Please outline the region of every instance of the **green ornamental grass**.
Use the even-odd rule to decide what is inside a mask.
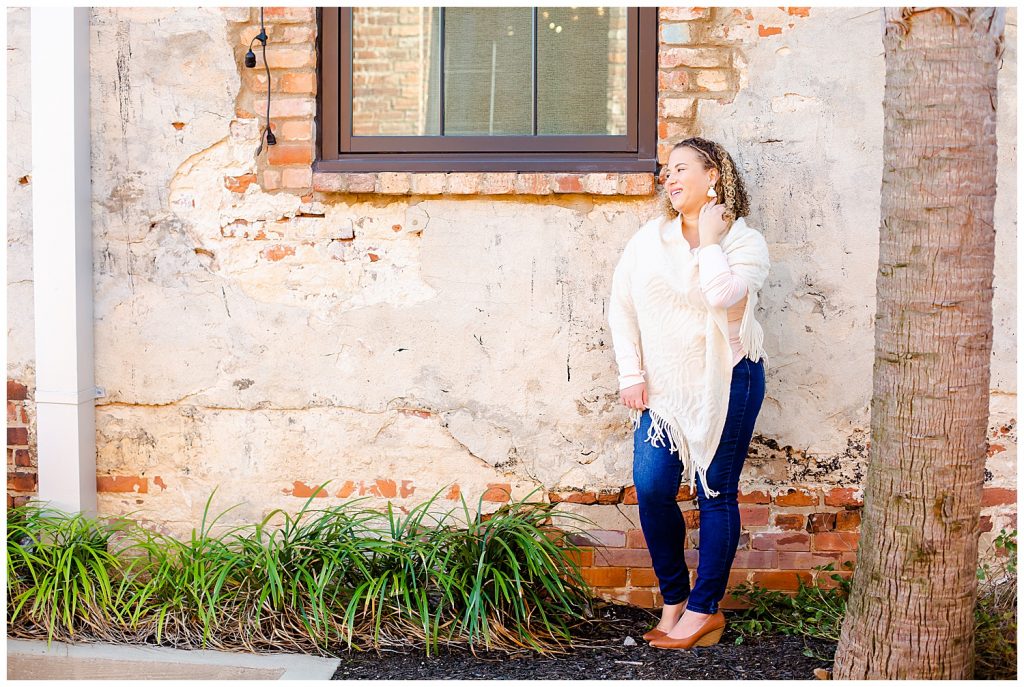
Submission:
[[[512,650],[560,651],[571,645],[571,629],[591,616],[591,593],[576,564],[578,549],[567,537],[589,521],[578,515],[554,511],[549,503],[528,501],[535,493],[482,515],[482,497],[474,513],[463,498],[460,509],[436,510],[439,493],[403,514],[389,504],[382,513],[357,500],[318,510],[310,509],[314,493],[295,514],[276,509],[260,523],[217,527],[228,510],[210,518],[213,493],[207,501],[201,525],[184,541],[146,529],[127,517],[97,518],[64,514],[34,503],[8,510],[8,620],[11,635],[75,641],[83,639],[225,649],[308,651],[329,654],[343,647],[362,649],[418,644],[435,653],[442,644]]]

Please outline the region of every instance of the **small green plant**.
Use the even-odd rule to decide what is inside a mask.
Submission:
[[[1005,561],[995,566],[983,564],[978,567],[979,588],[975,614],[975,679],[1016,679],[1017,590],[1016,529],[1008,532],[1003,528],[995,539],[996,548],[1006,552]]]
[[[199,528],[183,541],[145,529],[125,517],[111,521],[64,514],[31,505],[8,510],[8,622],[12,636],[160,643],[176,646],[331,652],[331,647],[365,648],[414,643],[434,653],[442,643],[554,652],[571,643],[570,628],[589,615],[591,594],[575,562],[578,550],[565,535],[580,532],[584,517],[553,511],[550,504],[524,499],[506,504],[493,514],[482,514],[482,496],[474,514],[463,498],[460,521],[454,509],[437,513],[433,507],[439,494],[401,515],[389,506],[382,513],[354,501],[321,510],[311,510],[312,495],[295,515],[276,510],[258,524],[214,528],[227,511],[210,519],[211,493]]]
[[[751,583],[740,584],[730,593],[733,597],[744,600],[750,606],[738,612],[731,625],[740,633],[734,643],[741,644],[746,637],[768,634],[797,635],[814,638],[838,641],[842,623],[851,586],[851,580],[835,572],[833,563],[813,568],[827,574],[835,582],[835,586],[828,588],[804,582],[802,578],[798,578],[798,590],[795,595],[767,589]],[[827,660],[827,657],[818,656],[811,647],[804,647],[805,655]]]

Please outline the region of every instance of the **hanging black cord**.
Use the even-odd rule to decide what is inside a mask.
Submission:
[[[263,60],[267,78],[267,94],[266,117],[266,124],[261,134],[261,138],[260,143],[256,151],[257,158],[262,153],[265,138],[267,146],[276,145],[276,138],[271,130],[270,110],[271,98],[271,77],[266,57],[266,52],[267,36],[264,23],[264,8],[260,7],[260,33],[250,41],[250,48],[247,57],[247,64],[254,66],[255,57],[252,53],[252,42],[258,39],[262,45],[262,50]],[[251,61],[249,55],[253,55]]]

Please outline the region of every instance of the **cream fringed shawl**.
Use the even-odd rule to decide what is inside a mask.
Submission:
[[[615,270],[609,307],[609,322],[620,373],[620,388],[646,379],[651,423],[646,440],[656,446],[668,444],[671,450],[679,452],[684,476],[693,490],[698,474],[705,492],[711,498],[720,493],[708,488],[706,474],[719,444],[728,411],[733,353],[730,346],[726,309],[709,306],[700,288],[697,258],[682,235],[680,218],[648,221],[629,241]],[[737,217],[721,244],[732,272],[746,281],[747,301],[740,325],[740,340],[747,357],[756,362],[764,356],[762,327],[754,317],[759,291],[766,279],[770,264],[765,238]],[[630,410],[634,429],[639,427],[642,411]]]

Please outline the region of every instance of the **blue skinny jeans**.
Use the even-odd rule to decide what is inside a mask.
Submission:
[[[701,613],[714,614],[725,592],[740,533],[740,522],[737,498],[739,477],[751,442],[755,422],[765,395],[765,374],[763,361],[755,362],[745,357],[733,367],[728,411],[720,443],[707,472],[707,480],[711,489],[721,492],[717,497],[707,498],[699,477],[696,481],[700,524],[697,576],[691,592],[688,568],[684,558],[685,524],[676,498],[682,479],[682,465],[677,452],[664,445],[656,447],[645,441],[651,421],[648,410],[643,412],[640,425],[634,434],[633,476],[638,498],[640,522],[665,604],[677,604],[687,600],[687,608]]]

